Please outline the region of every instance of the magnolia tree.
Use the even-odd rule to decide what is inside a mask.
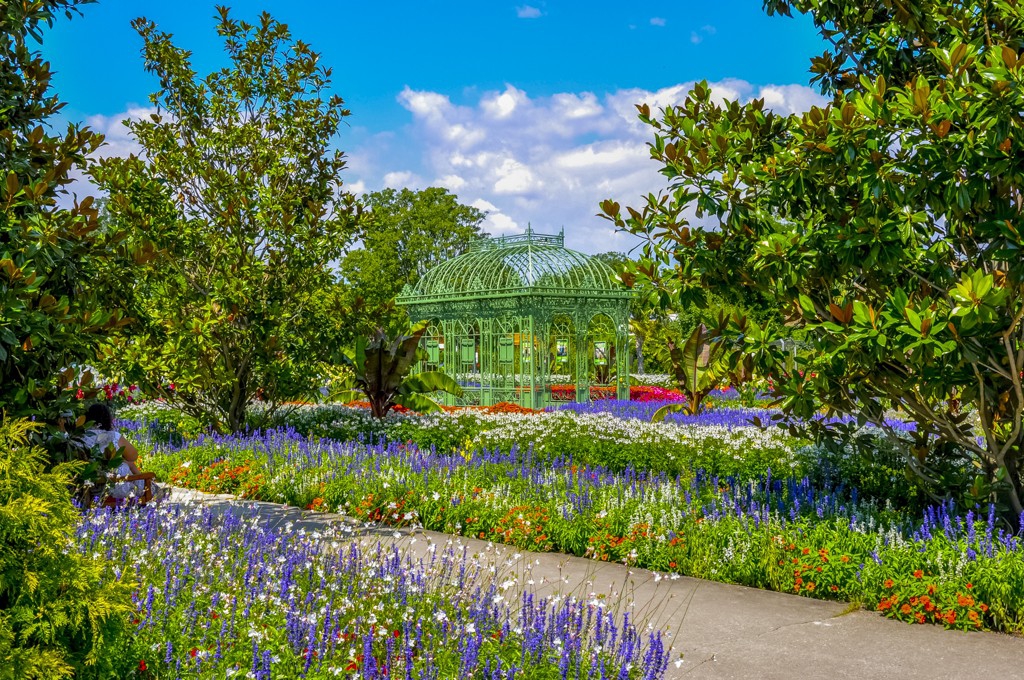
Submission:
[[[1013,1],[904,3],[777,0],[764,4],[769,14],[809,13],[831,50],[812,60],[812,79],[832,101],[802,114],[783,116],[766,109],[763,101],[719,101],[704,83],[695,86],[683,104],[656,112],[639,105],[640,119],[652,128],[651,154],[669,181],[669,189],[626,211],[611,199],[601,204],[602,215],[646,240],[645,257],[630,275],[686,299],[701,299],[704,288],[749,287],[778,301],[812,346],[789,372],[774,332],[749,324],[720,336],[775,382],[785,414],[807,419],[823,407],[885,428],[885,409],[898,408],[918,425],[909,465],[923,478],[940,482],[944,452],[967,452],[980,475],[971,489],[976,499],[999,499],[1016,519],[1023,510],[1021,446],[1024,442],[1024,267],[1021,211],[1024,207],[1024,12]]]
[[[257,397],[270,404],[267,415],[285,400],[307,397],[321,385],[322,358],[331,353],[338,310],[327,305],[337,284],[334,267],[355,232],[357,211],[339,176],[347,163],[333,142],[348,111],[330,89],[330,72],[307,44],[293,40],[287,27],[264,13],[256,24],[233,20],[223,7],[217,29],[231,63],[203,78],[190,65],[190,54],[144,18],[132,23],[144,41],[145,68],[156,76],[161,87],[150,99],[158,111],[148,119],[130,121],[127,126],[144,152],[141,156],[105,159],[91,171],[95,181],[109,193],[109,223],[129,232],[128,243],[140,257],[112,294],[125,301],[137,322],[108,347],[107,362],[112,372],[175,401],[185,410],[225,430],[245,427],[247,408]],[[175,390],[161,390],[171,382]]]
[[[81,375],[78,367],[95,361],[97,346],[125,323],[114,300],[104,300],[100,292],[106,284],[101,275],[122,236],[114,229],[101,230],[92,197],[70,196],[74,175],[102,142],[102,136],[72,123],[62,131],[46,125],[64,106],[50,88],[51,74],[49,66],[37,49],[46,28],[62,15],[74,16],[82,3],[75,0],[51,0],[39,2],[0,3],[0,419],[33,418],[45,427],[29,430],[31,439],[45,443],[52,461],[86,457],[81,428],[73,427],[79,408],[72,385],[81,385],[83,394],[96,394],[88,371]],[[89,476],[98,468],[94,465],[78,472]]]

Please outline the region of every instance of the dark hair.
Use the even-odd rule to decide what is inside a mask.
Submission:
[[[94,422],[100,429],[109,431],[113,429],[113,416],[111,411],[106,404],[97,402],[90,405],[86,412],[86,417],[87,421]]]

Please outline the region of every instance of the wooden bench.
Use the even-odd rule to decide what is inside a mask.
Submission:
[[[130,498],[116,498],[108,496],[104,498],[103,505],[106,507],[117,507],[125,505],[132,502],[144,505],[153,499],[152,483],[156,476],[154,472],[143,472],[143,473],[124,476],[120,476],[110,480],[111,485],[126,482],[143,481],[144,487],[142,496]]]

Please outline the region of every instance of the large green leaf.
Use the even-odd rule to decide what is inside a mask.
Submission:
[[[689,414],[689,405],[686,401],[681,403],[677,403],[669,404],[658,409],[653,415],[650,422],[663,422],[667,416],[672,413],[684,413]]]
[[[463,389],[456,381],[445,373],[434,371],[426,371],[408,377],[404,382],[401,389],[402,394],[441,391],[460,397],[463,395]]]
[[[440,406],[437,402],[423,394],[412,393],[396,397],[395,403],[415,411],[423,413],[437,412],[442,410]]]

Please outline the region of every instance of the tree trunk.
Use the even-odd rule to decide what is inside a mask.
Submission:
[[[636,363],[635,361],[636,369],[638,374],[644,374],[645,371],[643,351],[644,340],[637,335],[635,344],[636,348]]]
[[[1007,494],[1010,507],[1013,511],[1012,515],[1009,519],[1011,525],[1015,531],[1019,531],[1024,517],[1024,504],[1022,500],[1024,496],[1024,489],[1022,484],[1018,454],[1020,444],[1017,449],[1009,452],[1004,459],[1004,467],[1009,488]]]

